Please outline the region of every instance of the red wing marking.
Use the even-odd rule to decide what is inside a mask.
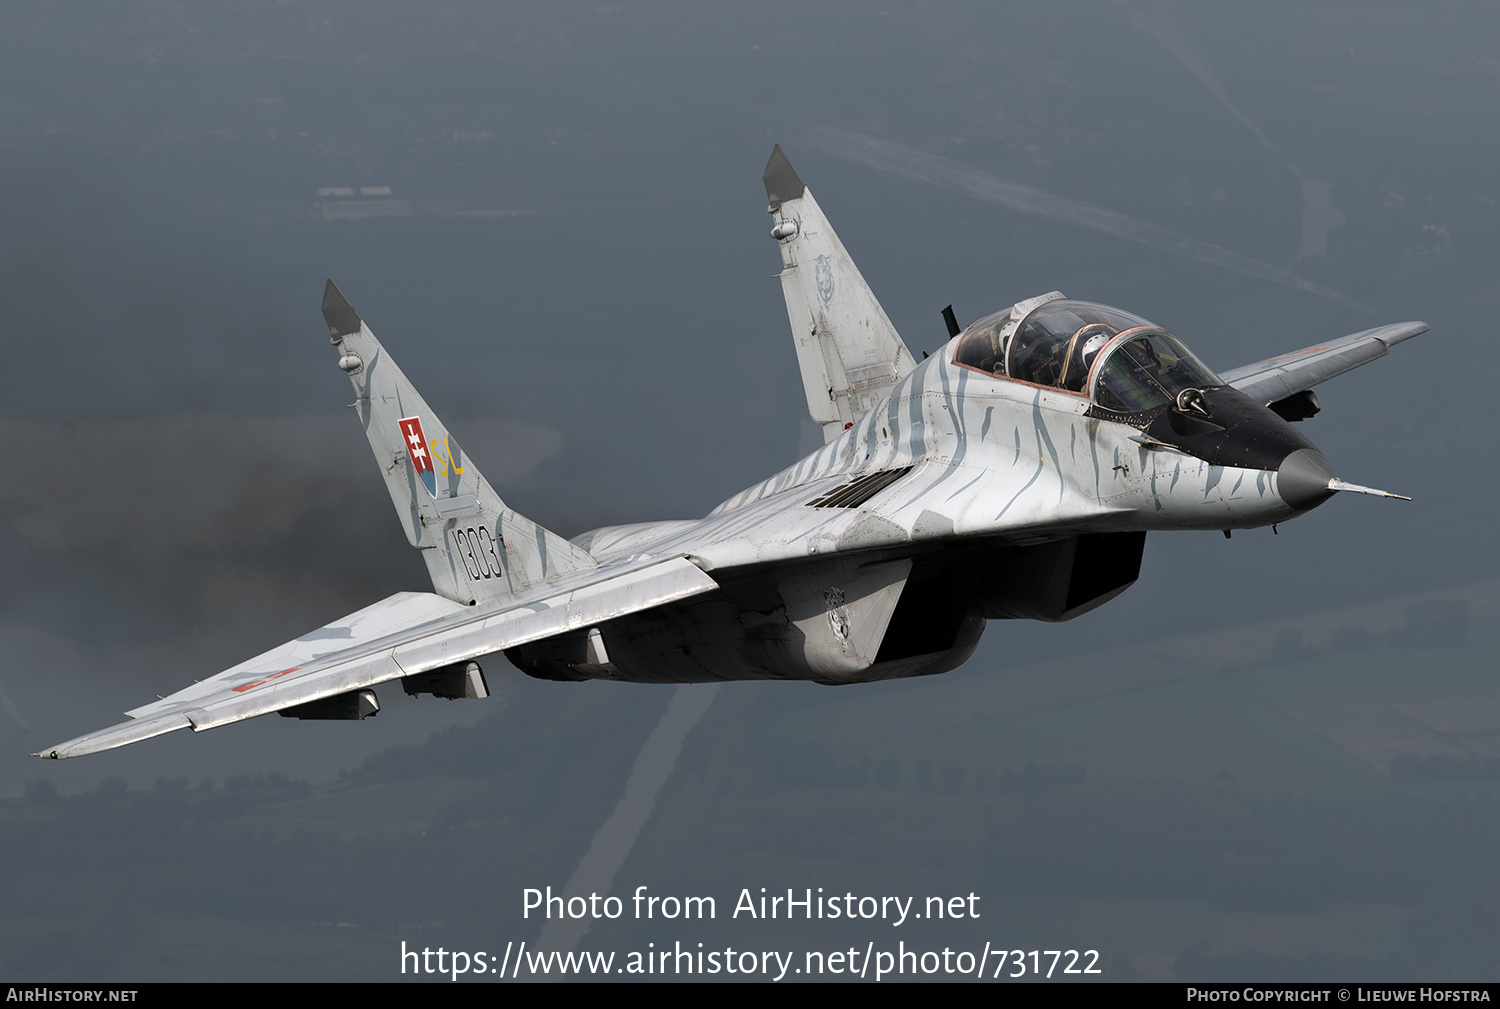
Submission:
[[[242,693],[289,674],[303,667],[298,666],[286,669],[252,682],[231,688],[233,692]]]

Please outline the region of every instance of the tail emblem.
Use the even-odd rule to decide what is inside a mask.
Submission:
[[[830,255],[820,255],[815,258],[815,277],[818,294],[825,309],[830,307],[835,285]]]
[[[398,422],[410,460],[419,478],[432,497],[436,498],[436,475],[419,417],[401,418]]]

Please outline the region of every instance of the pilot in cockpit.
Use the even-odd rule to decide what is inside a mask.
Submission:
[[[1072,392],[1083,392],[1093,355],[1118,333],[1117,329],[1106,323],[1092,323],[1079,328],[1067,342],[1060,373],[1055,383],[1059,387]]]
[[[1090,337],[1085,341],[1081,354],[1081,367],[1078,372],[1078,385],[1075,391],[1087,391],[1084,387],[1095,357],[1100,350],[1113,338],[1114,333],[1099,333]]]

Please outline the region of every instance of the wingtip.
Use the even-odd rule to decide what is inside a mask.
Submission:
[[[360,317],[330,277],[326,282],[321,308],[325,320],[330,330],[330,335],[335,338],[359,332],[362,324]]]
[[[1392,335],[1380,339],[1382,343],[1389,347],[1429,331],[1430,327],[1425,321],[1411,321],[1391,327],[1395,331]]]
[[[799,198],[805,191],[805,185],[780,146],[775,144],[763,174],[763,178],[770,210],[778,210],[782,203]]]

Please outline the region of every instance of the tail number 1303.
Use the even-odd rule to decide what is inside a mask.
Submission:
[[[454,529],[453,534],[458,550],[471,580],[498,578],[502,576],[503,569],[490,533],[485,527],[464,529]]]

